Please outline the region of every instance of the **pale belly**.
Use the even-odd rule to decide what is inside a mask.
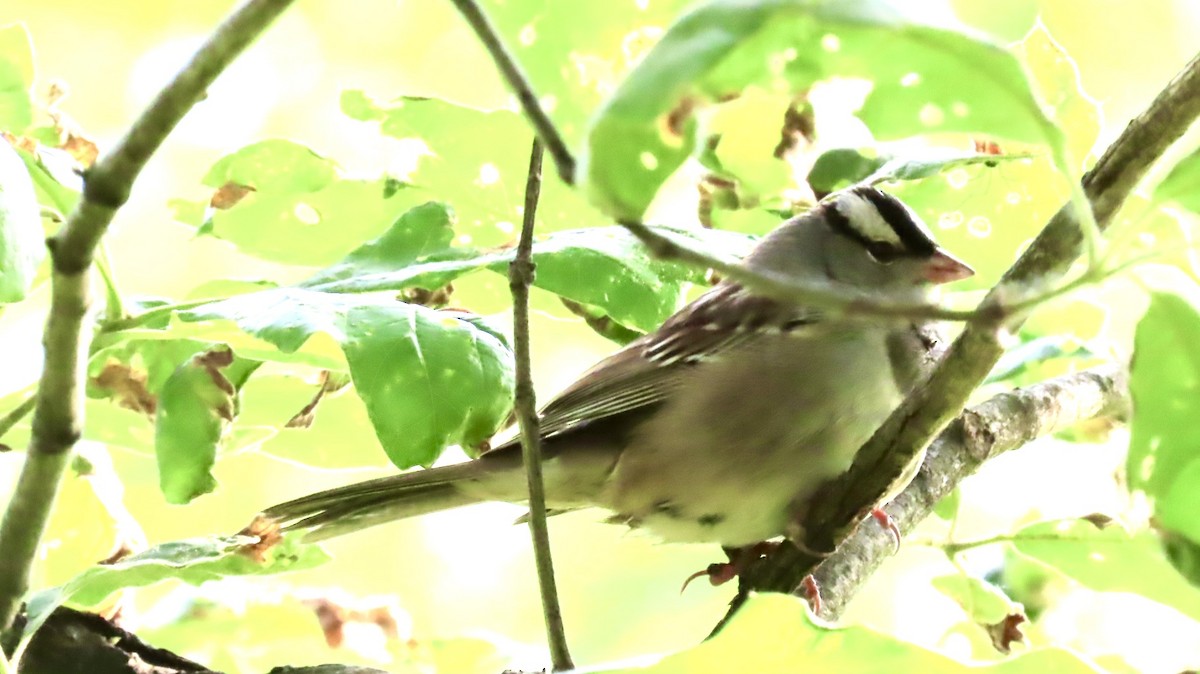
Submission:
[[[753,347],[753,358],[734,369],[719,361],[698,366],[693,379],[656,417],[641,427],[621,456],[602,500],[619,515],[613,519],[644,529],[670,542],[717,542],[727,546],[744,546],[786,534],[806,508],[807,500],[823,482],[842,473],[850,464],[855,452],[899,402],[900,394],[893,382],[884,351],[850,341],[825,346],[819,354],[801,339],[782,337]],[[814,366],[839,376],[813,377]],[[789,349],[808,348],[800,363]],[[845,385],[848,380],[860,382],[852,388]]]

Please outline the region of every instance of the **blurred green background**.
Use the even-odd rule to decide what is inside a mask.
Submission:
[[[473,37],[448,2],[381,0],[333,2],[301,1],[226,73],[147,167],[105,244],[124,293],[180,297],[209,277],[296,280],[307,272],[259,261],[173,221],[168,198],[208,199],[200,180],[216,159],[252,141],[275,136],[296,140],[339,162],[350,175],[405,172],[406,148],[338,110],[344,89],[363,89],[377,96],[434,95],[478,107],[504,107],[510,98]],[[530,668],[543,662],[541,617],[526,528],[510,524],[521,508],[486,505],[404,522],[327,544],[336,561],[303,574],[205,589],[164,585],[141,591],[124,617],[148,641],[221,668],[265,669],[268,665],[344,661],[438,657],[445,640],[481,636],[479,667],[488,672],[486,654],[495,642]],[[110,145],[234,3],[214,0],[133,1],[6,0],[0,8],[0,24],[23,21],[35,41],[39,95],[54,81],[65,83],[70,96],[58,106],[102,146]],[[658,545],[650,538],[600,523],[603,513],[584,512],[552,519],[551,530],[567,629],[578,663],[600,662],[687,647],[708,633],[733,591],[698,584],[679,594],[681,579],[721,557],[715,546]],[[224,457],[216,464],[220,490],[185,508],[164,504],[152,454],[91,444],[83,450],[101,468],[107,453],[125,491],[124,502],[152,542],[241,529],[259,508],[310,491],[391,473],[356,397],[344,395],[325,402],[310,433],[284,431],[259,448]],[[1004,42],[1021,41],[1039,20],[1078,67],[1079,82],[1101,108],[1100,149],[1200,47],[1200,3],[1193,0],[973,0],[925,3],[933,13],[948,11]],[[997,460],[967,486],[955,535],[968,540],[1038,519],[1125,508],[1127,498],[1111,476],[1121,462],[1121,432],[1101,448],[1046,441],[1035,471],[1026,453]],[[1141,598],[1064,588],[1069,594],[1035,629],[1098,659],[1108,655],[1144,671],[1176,671],[1200,661],[1200,626]],[[921,543],[946,536],[946,523],[935,522],[909,540],[855,601],[848,618],[956,655],[985,654],[977,636],[961,632],[962,608],[930,586],[927,579],[955,571],[942,552]],[[86,480],[69,477],[47,538],[37,586],[58,584],[110,552],[115,525],[96,522],[98,502]],[[327,651],[318,624],[298,598],[332,588],[359,596],[384,594],[411,618],[411,641],[383,645],[367,632],[338,652]],[[534,302],[535,379],[543,400],[614,348],[540,292]],[[629,65],[629,52],[657,33],[684,2],[611,0],[629,10],[636,28],[578,63],[595,96],[564,104],[590,107]],[[0,346],[6,355],[0,395],[22,389],[37,377],[46,287],[33,299],[0,314]],[[1013,191],[1067,194],[1045,171],[1013,166],[979,176],[952,206],[966,221],[989,215]],[[1035,318],[1032,325],[1045,332],[1068,329],[1087,339],[1102,332],[1123,343],[1141,305],[1125,302],[1115,316],[1105,312],[1093,297],[1084,296]],[[1010,261],[1021,236],[995,249],[989,234],[941,221],[939,237],[993,279]],[[261,376],[245,391],[244,410],[267,417],[301,407],[306,402]],[[506,311],[505,280],[488,274],[464,281],[457,297],[483,313]],[[556,23],[571,15],[574,0],[559,0],[515,36],[518,44],[556,38]],[[478,244],[508,241],[512,230],[489,223],[463,223]],[[0,493],[4,493],[22,456],[0,453]],[[1029,215],[1029,228],[1040,225],[1059,201],[1045,197]],[[579,2],[579,30],[585,32],[595,4]],[[1118,282],[1101,291],[1108,302],[1129,289]],[[304,451],[337,469],[309,468]],[[579,224],[596,224],[595,212],[579,213]],[[131,430],[144,422],[129,412]]]

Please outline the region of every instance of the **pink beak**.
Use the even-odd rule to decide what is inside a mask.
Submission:
[[[933,254],[925,264],[923,271],[924,278],[934,284],[942,284],[969,278],[976,272],[970,266],[942,248],[937,248]]]

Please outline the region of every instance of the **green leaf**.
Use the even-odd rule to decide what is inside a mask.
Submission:
[[[1169,201],[1173,201],[1195,213],[1200,213],[1200,149],[1189,155],[1177,163],[1167,176],[1155,189],[1153,195],[1155,201],[1160,203]]]
[[[0,303],[9,303],[23,300],[32,286],[40,263],[45,253],[44,237],[37,195],[28,170],[15,149],[7,142],[0,140]]]
[[[1190,584],[1173,568],[1158,538],[1149,532],[1132,535],[1117,524],[1099,528],[1088,520],[1067,520],[1056,522],[1044,522],[1024,528],[1015,535],[1013,543],[1019,552],[1037,560],[1093,590],[1109,592],[1132,592],[1174,608],[1194,619],[1200,620],[1200,590]]]
[[[338,178],[338,172],[335,164],[308,148],[290,141],[275,139],[255,143],[222,158],[213,165],[203,179],[203,184],[217,189],[229,183],[245,186],[261,192],[300,193],[315,192],[326,187]]]
[[[703,282],[702,274],[686,266],[654,259],[635,237],[622,227],[611,226],[556,232],[534,243],[533,257],[537,267],[535,286],[580,303],[599,308],[620,323],[646,331],[655,329],[681,305],[688,284]],[[340,262],[301,282],[300,287],[330,293],[357,293],[404,289],[415,286],[434,288],[484,268],[506,275],[514,250],[486,251],[450,246],[454,234],[448,206],[433,202],[416,207],[401,217],[381,237],[359,247]],[[755,239],[744,235],[719,230],[658,228],[660,232],[679,237],[718,255],[745,255]]]
[[[936,577],[931,582],[934,587],[958,603],[967,613],[973,622],[982,625],[993,625],[1000,622],[1009,615],[1019,611],[1019,607],[996,586],[982,579],[960,573]]]
[[[29,598],[24,638],[32,636],[54,609],[66,602],[92,606],[100,603],[113,592],[123,588],[147,586],[164,580],[177,579],[194,585],[231,576],[256,576],[308,569],[324,563],[330,558],[319,546],[302,544],[296,536],[286,536],[277,544],[264,550],[255,547],[258,537],[238,535],[230,537],[197,538],[164,543],[111,564],[92,566],[61,586],[37,592]],[[265,555],[264,559],[256,560],[255,555]]]
[[[1200,518],[1196,517],[1200,487],[1200,427],[1195,422],[1200,416],[1200,295],[1193,286],[1180,284],[1176,292],[1154,292],[1147,310],[1136,329],[1130,375],[1130,389],[1133,402],[1133,413],[1127,469],[1130,487],[1144,491],[1154,499],[1155,517],[1159,526],[1183,535],[1195,543],[1200,543]]]
[[[346,340],[343,344],[357,392],[362,396],[377,434],[391,461],[400,468],[432,464],[448,444],[458,444],[470,452],[492,435],[509,413],[515,384],[514,363],[508,345],[463,320],[417,306],[398,304],[391,306],[364,306],[351,309],[345,317]]]
[[[861,181],[884,165],[888,158],[884,156],[870,156],[865,152],[852,148],[835,148],[822,153],[815,161],[806,179],[811,188],[817,196],[822,196],[850,186]]]
[[[679,18],[599,111],[591,124],[581,162],[579,181],[600,209],[618,218],[640,218],[662,184],[698,146],[693,108],[739,93],[754,83],[803,93],[816,81],[834,76],[865,78],[874,85],[859,114],[880,140],[933,132],[986,134],[1027,142],[1058,141],[1058,133],[1042,112],[1016,59],[1000,47],[953,29],[921,25],[908,6],[878,0],[850,3],[833,0],[804,2],[712,0]]]
[[[386,103],[376,102],[361,91],[345,91],[342,96],[343,111],[355,119],[378,124],[383,135],[399,139],[419,158],[411,179],[424,200],[430,198],[452,204],[457,215],[460,242],[483,248],[511,245],[522,217],[524,188],[533,133],[521,115],[508,109],[483,111],[437,100],[401,98]],[[562,230],[612,224],[610,220],[590,206],[581,194],[549,176],[543,183],[538,205],[538,232],[544,234]]]
[[[667,656],[653,665],[601,672],[633,674],[716,674],[726,672],[837,672],[841,674],[865,674],[869,672],[920,672],[934,674],[981,672],[1001,672],[1005,674],[1054,672],[1094,674],[1099,671],[1066,650],[1046,648],[1035,650],[992,664],[966,663],[862,626],[832,628],[813,625],[801,600],[782,594],[762,594],[752,596],[724,629],[711,639],[684,651]]]
[[[237,390],[258,364],[252,361],[236,360],[229,347],[217,347],[195,355],[176,369],[163,385],[157,408],[155,430],[155,446],[161,489],[168,503],[183,504],[214,490],[217,484],[211,473],[219,444],[236,415]]]
[[[285,140],[269,140],[253,144],[219,160],[203,179],[209,187],[234,191],[228,203],[214,209],[202,231],[232,242],[243,251],[262,258],[285,263],[316,266],[336,260],[364,240],[380,233],[412,204],[410,199],[397,195],[394,180],[385,178],[371,180],[342,178],[334,162],[318,155],[306,147]],[[195,218],[194,207],[180,217]]]
[[[33,82],[34,74],[32,43],[24,24],[15,23],[0,27],[0,130],[16,134],[23,132],[32,122],[32,104],[29,94],[29,89]]]
[[[397,290],[415,286],[438,288],[463,274],[480,268],[487,263],[469,259],[481,257],[479,253],[471,249],[452,247],[454,217],[449,207],[436,201],[414,207],[399,217],[382,236],[357,248],[341,261],[318,272],[301,283],[301,287],[332,292],[368,292],[378,290]]]
[[[279,288],[241,295],[179,313],[182,321],[232,320],[240,329],[275,346],[285,353],[298,351],[318,332],[330,337],[344,353],[357,391],[364,401],[376,433],[390,459],[401,468],[430,464],[448,444],[462,443],[467,450],[491,435],[507,415],[514,383],[511,350],[491,332],[479,328],[460,312],[438,311],[374,296],[326,293],[300,288]]]
[[[60,216],[64,218],[73,210],[79,199],[83,186],[81,175],[77,171],[78,163],[65,151],[44,147],[39,147],[36,155],[20,150],[18,152],[33,181],[38,200],[43,206],[53,209]]]
[[[963,166],[980,165],[993,167],[1003,162],[1030,158],[1029,154],[1007,154],[995,155],[961,151],[956,149],[931,147],[908,152],[903,155],[890,155],[870,156],[858,150],[846,148],[833,149],[822,154],[816,161],[807,179],[814,192],[821,194],[830,193],[857,183],[877,184],[885,182],[918,180],[928,178]]]

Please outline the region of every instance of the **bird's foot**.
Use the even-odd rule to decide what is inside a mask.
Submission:
[[[890,534],[894,545],[894,553],[899,552],[901,541],[901,533],[893,518],[880,508],[876,508],[871,511],[871,517],[886,531]]]
[[[747,569],[754,562],[773,551],[780,543],[763,541],[752,545],[736,548],[723,548],[728,558],[728,562],[714,563],[686,578],[680,590],[681,594],[691,582],[701,577],[707,577],[711,585],[715,587],[722,585],[737,577]]]

